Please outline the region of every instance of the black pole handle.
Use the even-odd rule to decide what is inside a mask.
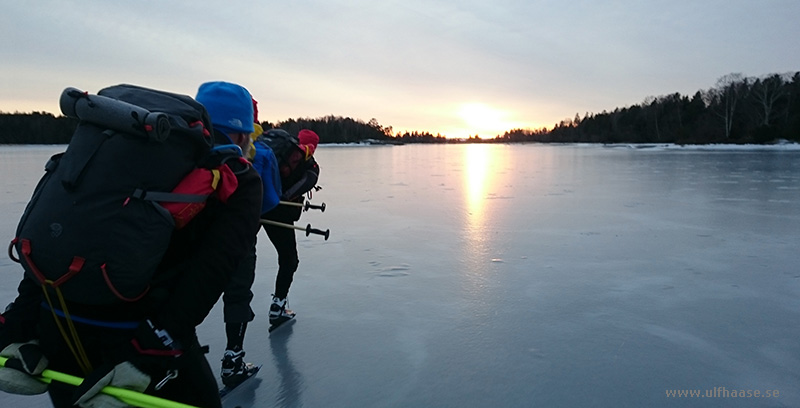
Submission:
[[[306,200],[304,208],[304,211],[308,211],[310,209],[318,209],[322,211],[320,212],[324,212],[326,208],[326,204],[324,202],[320,205],[314,205],[307,201]]]
[[[311,234],[323,235],[325,240],[328,240],[330,233],[329,229],[324,231],[317,229],[313,229],[310,224],[308,224],[305,231],[306,231],[306,236],[308,236]]]

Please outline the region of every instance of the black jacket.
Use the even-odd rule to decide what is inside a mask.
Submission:
[[[286,176],[281,176],[281,181],[283,193],[281,199],[286,201],[303,202],[303,195],[312,190],[315,186],[318,180],[320,170],[319,166],[312,155],[308,160],[300,162],[295,169]],[[262,215],[264,219],[286,223],[290,223],[299,220],[302,213],[302,207],[282,205],[279,205],[270,211]]]
[[[320,171],[319,166],[312,155],[306,160],[298,164],[295,170],[286,177],[281,180],[283,192],[283,199],[290,200],[296,200],[301,196],[312,189],[317,183]]]
[[[260,226],[259,219],[262,195],[262,185],[259,175],[249,164],[240,164],[247,169],[237,175],[239,184],[235,193],[223,204],[217,200],[209,201],[206,208],[186,228],[176,231],[170,247],[161,264],[161,277],[165,278],[165,282],[156,282],[154,286],[166,289],[170,296],[161,304],[158,292],[153,294],[158,304],[151,317],[168,330],[178,335],[191,331],[204,320],[221,295],[230,275],[234,273],[240,260],[245,257],[255,244],[256,235]]]

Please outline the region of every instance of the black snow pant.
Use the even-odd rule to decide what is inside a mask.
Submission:
[[[152,373],[151,384],[144,393],[194,406],[217,408],[221,407],[217,382],[195,335],[190,342],[184,346],[184,354],[181,358],[178,377],[169,381],[159,390],[154,390],[154,386],[163,379],[166,373]],[[121,353],[128,348],[135,329],[102,327],[75,322],[75,327],[92,367],[96,368],[108,364],[116,364],[125,358]],[[84,376],[57,327],[50,311],[44,309],[40,319],[40,344],[49,361],[48,369],[82,377]],[[71,407],[70,402],[76,387],[53,381],[47,389],[54,408]],[[61,324],[66,325],[62,317]]]
[[[274,296],[282,299],[287,297],[291,285],[293,281],[293,277],[299,265],[299,260],[296,242],[296,230],[274,225],[264,224],[263,227],[266,232],[278,255],[278,271],[276,279]],[[278,211],[274,210],[267,214],[271,216],[267,219],[291,225],[299,218],[299,214],[295,214],[294,211]]]
[[[251,302],[254,296],[251,289],[255,279],[256,255],[256,247],[254,246],[247,256],[240,261],[235,271],[230,277],[227,285],[223,294],[223,308],[224,322],[234,324],[251,322],[254,319],[255,315],[251,307]]]

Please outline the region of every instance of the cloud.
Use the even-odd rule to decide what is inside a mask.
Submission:
[[[740,0],[647,2],[625,1],[599,3],[586,0],[396,1],[391,2],[299,0],[272,2],[232,1],[153,1],[126,2],[50,0],[31,3],[13,2],[5,5],[0,21],[2,55],[9,55],[0,68],[0,111],[54,110],[63,87],[74,86],[92,91],[117,83],[126,82],[193,95],[200,83],[213,79],[243,83],[259,100],[267,120],[338,115],[367,121],[372,118],[397,130],[437,131],[471,126],[457,117],[460,104],[477,102],[508,114],[509,121],[525,127],[549,126],[576,113],[600,112],[641,102],[646,97],[680,92],[687,95],[712,86],[719,77],[734,71],[753,76],[797,70],[800,65],[799,28],[800,3],[792,0],[775,0],[763,3]]]

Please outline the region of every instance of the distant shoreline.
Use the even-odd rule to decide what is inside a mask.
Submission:
[[[530,142],[504,142],[496,143],[474,142],[474,144],[518,144],[552,146],[601,147],[612,149],[657,150],[698,150],[715,151],[719,150],[736,151],[800,151],[800,143],[784,141],[770,144],[686,144],[664,143],[660,144],[650,143],[552,143]],[[353,142],[351,143],[320,143],[319,147],[387,147],[411,145],[431,145],[439,143],[408,143],[410,144]],[[62,147],[66,150],[67,144],[0,144],[2,148],[44,148]],[[473,144],[473,142],[461,142],[453,144]]]

